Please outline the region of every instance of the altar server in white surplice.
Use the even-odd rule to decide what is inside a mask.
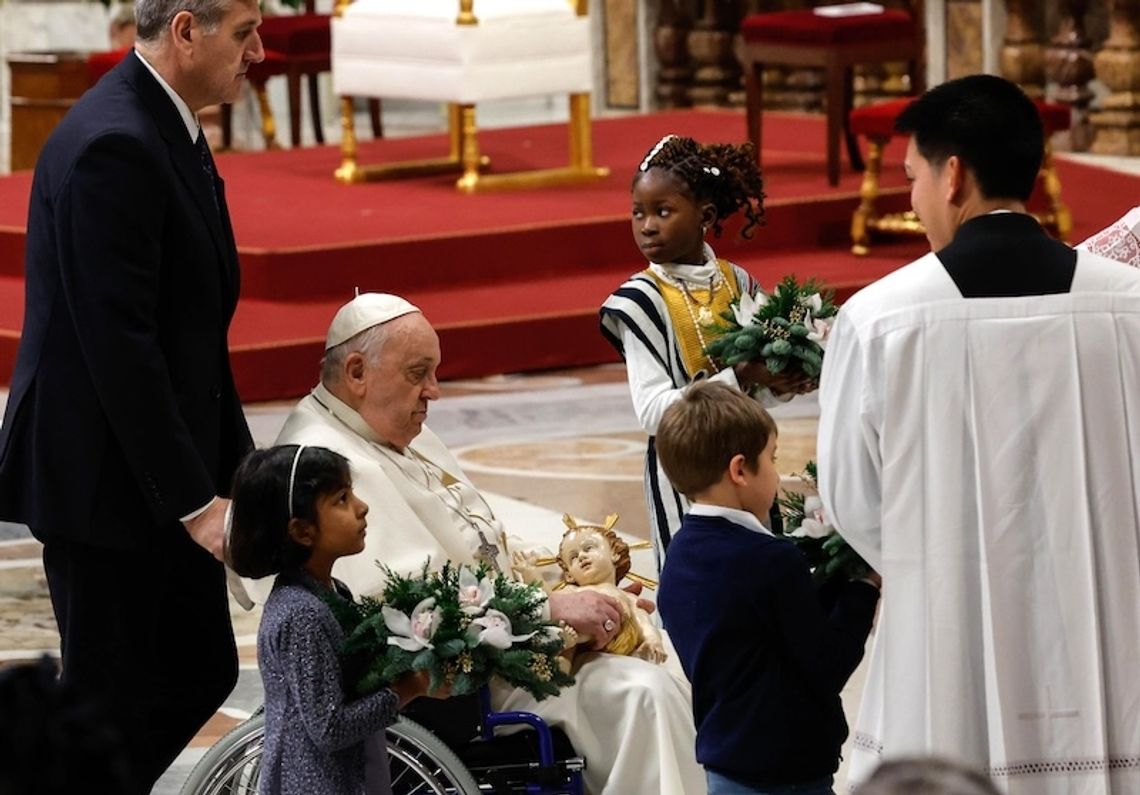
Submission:
[[[1038,795],[1121,795],[1140,792],[1140,360],[1140,271],[1051,240],[1024,209],[1042,158],[1043,135],[1035,107],[1012,83],[984,74],[950,81],[926,93],[898,118],[898,131],[912,134],[905,159],[914,208],[925,225],[933,252],[855,294],[841,310],[830,340],[822,377],[818,461],[822,499],[830,519],[856,550],[883,575],[883,601],[854,741],[851,780],[862,781],[881,758],[934,752],[984,768],[1005,792]]]
[[[376,561],[404,574],[419,571],[429,557],[434,568],[448,560],[458,563],[489,562],[509,572],[510,556],[502,526],[445,445],[424,424],[429,402],[440,396],[435,374],[441,357],[438,336],[418,309],[395,295],[363,294],[340,309],[330,327],[320,383],[291,413],[276,442],[325,446],[347,457],[352,466],[354,492],[370,506],[368,539],[363,553],[338,560],[333,573],[359,595],[375,594],[383,588],[384,576]],[[587,759],[586,784],[593,795],[630,795],[634,793],[701,795],[707,790],[703,773],[695,758],[695,731],[690,708],[690,689],[683,676],[640,659],[603,653],[580,668],[575,686],[539,703],[523,691],[503,687],[492,692],[495,709],[533,711],[564,730],[578,753]],[[620,608],[610,599],[588,590],[577,593],[555,592],[551,597],[551,615],[596,638],[600,648],[620,629]]]

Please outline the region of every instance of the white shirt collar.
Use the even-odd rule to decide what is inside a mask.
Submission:
[[[187,129],[191,142],[196,142],[201,129],[199,120],[196,115],[187,104],[138,50],[134,49],[134,54],[153,76],[174,104]]]
[[[734,523],[761,534],[774,535],[756,516],[749,512],[718,505],[703,503],[694,503],[690,505],[688,513],[693,515],[724,518]]]
[[[650,270],[667,281],[683,281],[703,289],[707,289],[710,278],[714,278],[719,274],[719,270],[715,253],[709,244],[705,242],[704,247],[705,263],[700,265],[669,263],[649,263]]]

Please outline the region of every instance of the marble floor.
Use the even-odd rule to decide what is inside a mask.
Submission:
[[[648,527],[641,482],[645,439],[631,408],[623,365],[612,365],[573,371],[517,376],[501,376],[444,384],[443,397],[431,406],[429,425],[456,451],[466,471],[485,494],[511,534],[528,527],[527,540],[555,547],[562,530],[560,517],[565,512],[594,522],[613,512],[621,514],[619,529],[634,538],[647,538]],[[0,525],[0,665],[58,653],[58,642],[42,569],[39,544],[19,525]],[[239,682],[233,694],[161,781],[154,793],[177,794],[189,771],[209,745],[258,706],[263,696],[254,653],[259,611],[246,612],[234,602],[232,612],[241,663]],[[814,456],[817,405],[811,395],[795,399],[773,411],[781,428],[779,465],[788,487],[796,487],[804,462]],[[292,403],[247,405],[246,413],[257,444],[271,444]],[[634,571],[650,574],[653,566],[649,551],[635,552]],[[857,676],[848,694],[853,705],[861,677]]]

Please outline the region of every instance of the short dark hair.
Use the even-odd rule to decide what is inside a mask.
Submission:
[[[962,764],[937,757],[907,757],[885,761],[876,769],[863,785],[856,790],[856,795],[998,795],[998,791],[990,779],[979,772]]]
[[[754,468],[760,454],[777,431],[775,423],[766,410],[750,397],[726,385],[713,382],[698,382],[690,386],[681,397],[666,410],[658,426],[655,442],[658,457],[667,476],[677,490],[690,497],[718,483],[735,455],[743,455],[750,470]]]
[[[293,517],[315,523],[317,519],[317,498],[351,485],[349,462],[342,456],[325,448],[305,446],[298,457],[298,445],[282,445],[250,452],[234,475],[232,520],[226,553],[229,564],[239,576],[258,578],[299,567],[307,560],[310,550],[296,542],[289,534],[289,522]],[[295,456],[297,460],[290,505],[289,488]]]
[[[895,130],[913,136],[918,152],[933,165],[940,166],[951,156],[957,156],[974,175],[983,195],[990,199],[1015,199],[1024,202],[1032,193],[1044,155],[1044,132],[1038,109],[1017,85],[1003,78],[981,74],[951,80],[928,91],[910,104],[896,119]]]

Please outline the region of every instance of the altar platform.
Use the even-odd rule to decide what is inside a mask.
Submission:
[[[595,121],[595,161],[612,169],[609,177],[592,185],[470,195],[456,191],[449,176],[345,186],[331,178],[340,158],[338,146],[217,155],[242,260],[242,298],[229,337],[239,391],[247,402],[303,395],[315,380],[326,327],[337,307],[359,290],[398,292],[419,305],[440,332],[445,357],[440,376],[458,378],[596,364],[618,360],[597,331],[597,308],[617,284],[646,265],[631,237],[628,191],[634,170],[648,148],[667,132],[688,135],[706,142],[743,140],[743,114],[732,110],[683,110]],[[739,238],[739,223],[730,223],[722,240],[710,240],[719,254],[739,263],[769,286],[787,273],[824,279],[842,298],[926,251],[920,237],[879,243],[865,259],[850,255],[848,229],[862,177],[847,168],[838,187],[828,187],[824,167],[822,116],[770,113],[765,116],[766,225],[749,240]],[[13,365],[23,313],[23,248],[31,173],[0,177],[0,382],[7,383]],[[1140,178],[1063,160],[1058,165],[1066,202],[1073,208],[1077,241],[1117,218],[1140,191]],[[557,166],[566,160],[566,131],[561,124],[484,131],[479,141],[494,171]],[[445,155],[446,135],[362,142],[362,164]],[[885,153],[882,209],[905,209],[910,202],[901,165],[904,143],[895,139]]]

